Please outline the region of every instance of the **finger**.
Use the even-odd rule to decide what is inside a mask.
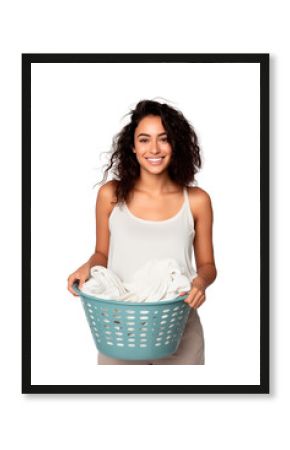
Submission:
[[[193,303],[192,302],[196,301],[195,300],[195,295],[194,297],[191,293],[184,301],[185,302],[189,305]]]
[[[195,299],[196,299],[199,294],[199,290],[196,288],[192,288],[190,291],[188,296],[185,300],[190,303]]]
[[[197,292],[193,294],[192,294],[188,297],[188,301],[191,306],[195,306],[197,304],[204,294],[202,293]]]
[[[68,288],[69,292],[71,293],[75,296],[79,296],[72,288]]]
[[[190,306],[195,309],[200,307],[201,305],[205,300],[205,295],[202,295],[192,302],[191,302]]]
[[[76,280],[77,279],[72,279],[74,280],[69,280],[68,283],[67,289],[68,289],[70,293],[71,293],[75,296],[79,296],[73,288],[74,287],[72,287]]]
[[[191,292],[190,290],[190,294],[192,294],[195,298],[199,298],[204,295],[205,295],[205,291],[200,289],[196,287],[194,288],[192,288]]]
[[[80,279],[79,282],[78,289],[81,289],[85,281],[84,279]]]
[[[188,293],[188,295],[184,301],[187,301],[185,302],[190,303],[195,300],[196,296],[198,295],[197,292],[196,292],[192,290]]]
[[[197,309],[204,303],[204,300],[200,301],[197,305],[196,304],[194,308]]]

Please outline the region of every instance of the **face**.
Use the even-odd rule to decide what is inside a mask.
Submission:
[[[167,139],[167,134],[165,129],[162,124],[161,119],[159,116],[150,115],[143,118],[139,123],[135,130],[134,139],[134,145],[133,150],[140,165],[144,169],[151,172],[161,172],[169,166],[172,153],[172,149]]]

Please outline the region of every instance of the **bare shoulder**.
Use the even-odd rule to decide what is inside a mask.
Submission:
[[[118,180],[110,180],[103,185],[99,188],[97,202],[101,203],[109,214],[115,205],[117,199],[116,194],[116,189],[118,184]]]
[[[114,203],[115,189],[116,184],[113,180],[107,182],[99,188],[97,195],[95,212],[96,218],[96,242],[95,253],[101,253],[108,260],[110,236],[109,218],[112,211],[114,207]]]
[[[211,201],[210,196],[205,190],[199,187],[195,186],[189,186],[188,189],[190,199],[200,202],[204,203],[209,202]]]
[[[208,192],[201,188],[196,186],[195,186],[188,187],[189,200],[192,213],[195,220],[199,217],[201,213],[205,212],[209,212],[210,213],[212,209],[212,205],[211,198]]]

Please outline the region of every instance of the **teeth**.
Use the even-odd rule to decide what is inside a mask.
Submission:
[[[148,160],[153,161],[158,161],[162,159],[163,158],[147,158]]]

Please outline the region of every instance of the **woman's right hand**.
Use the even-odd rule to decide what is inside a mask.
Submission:
[[[79,296],[74,290],[72,286],[77,281],[79,281],[78,289],[81,289],[82,286],[85,281],[89,278],[90,274],[90,266],[88,262],[78,268],[75,272],[70,275],[69,276],[67,281],[68,281],[67,289],[75,296]]]

